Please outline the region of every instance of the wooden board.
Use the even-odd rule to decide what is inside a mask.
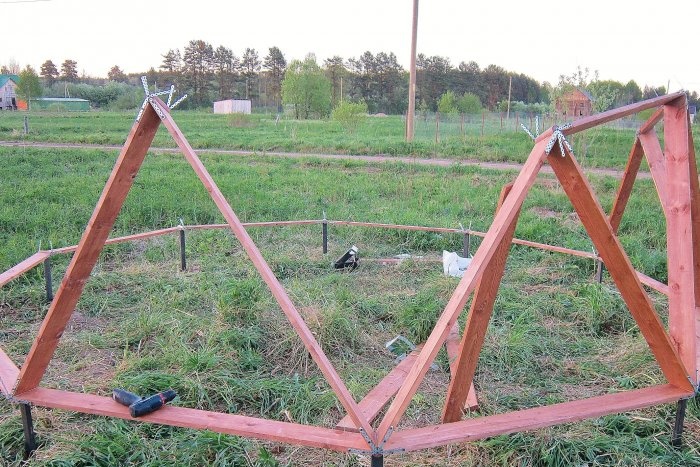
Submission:
[[[463,335],[459,345],[458,356],[454,364],[455,369],[448,388],[441,419],[442,423],[455,422],[462,418],[464,406],[467,400],[469,390],[472,386],[478,360],[483,344],[497,294],[504,271],[507,257],[520,212],[519,209],[507,226],[505,234],[501,240],[491,260],[478,282],[467,318]],[[511,184],[505,186],[501,192],[498,204],[497,211],[501,209],[512,188]]]
[[[640,133],[638,137],[643,148],[657,192],[665,216],[667,216],[667,179],[666,164],[663,152],[657,136],[655,132]]]
[[[423,428],[402,430],[394,433],[387,443],[386,449],[403,449],[413,451],[462,442],[472,441],[515,432],[525,431],[602,416],[607,414],[623,412],[665,403],[674,402],[693,395],[692,391],[680,389],[671,385],[662,385],[648,388],[606,395],[575,401],[495,415],[470,419],[457,422],[431,426]]]
[[[306,324],[285,290],[276,277],[220,190],[170,115],[164,103],[156,97],[152,105],[160,106],[164,125],[203,184],[239,242],[263,280],[267,285],[281,309],[297,333],[341,403],[355,424],[365,430],[370,437],[376,440],[374,431],[366,419],[362,415],[359,407],[319,344]]]
[[[674,345],[687,369],[694,384],[698,383],[696,370],[697,343],[696,302],[694,256],[693,237],[693,228],[691,210],[690,152],[688,134],[687,102],[684,96],[664,107],[664,132],[667,187],[667,201],[666,206],[667,228],[669,324],[669,332]]]
[[[639,138],[635,138],[621,182],[616,194],[612,209],[609,217],[609,221],[615,233],[617,233],[621,219],[630,197],[636,177],[638,173],[644,153]]]
[[[367,449],[367,445],[361,435],[332,429],[223,413],[212,412],[169,405],[151,414],[136,418],[131,417],[128,408],[116,402],[112,398],[52,389],[37,388],[22,394],[21,401],[40,406],[136,421],[212,431],[232,435],[249,437],[347,452],[348,449]]]
[[[544,150],[547,142],[545,138],[536,144],[514,183],[512,191],[496,216],[492,225],[468,267],[425,344],[423,349],[401,388],[392,402],[377,431],[377,438],[382,440],[390,428],[397,426],[424,376],[447,337],[449,331],[456,321],[459,314],[463,309],[470,295],[506,233],[507,227],[518,212],[526,195],[533,184],[546,156]],[[545,135],[553,133],[550,129]]]
[[[594,194],[590,185],[573,155],[567,152],[564,158],[560,154],[557,145],[547,159],[568,196],[588,234],[596,247],[620,293],[669,383],[683,389],[689,388],[688,374],[666,332],[628,257]]]
[[[139,121],[134,124],[85,230],[60,286],[52,302],[20,373],[15,393],[20,394],[36,387],[41,380],[58,344],[59,340],[84,288],[86,282],[110,233],[117,216],[138,172],[160,124],[160,119],[149,105]]]
[[[451,379],[455,379],[457,368],[457,361],[459,356],[460,342],[461,341],[460,336],[458,323],[457,321],[451,329],[445,342],[445,346],[449,361]],[[469,388],[463,408],[464,411],[474,411],[478,410],[478,399],[473,381],[469,384]]]
[[[19,374],[19,369],[4,351],[0,348],[0,392],[6,397],[10,397]]]
[[[50,256],[50,253],[46,251],[39,251],[1,274],[0,275],[0,287],[4,286],[4,285],[28,271],[30,270],[39,264],[44,262],[44,260]]]

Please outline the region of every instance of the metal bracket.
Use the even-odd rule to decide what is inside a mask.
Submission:
[[[351,453],[362,455],[378,456],[382,456],[390,454],[405,452],[405,448],[400,448],[385,450],[384,447],[394,430],[394,426],[390,426],[387,432],[379,445],[375,444],[363,428],[358,429],[360,433],[368,444],[371,449],[367,450],[351,448],[347,451]]]
[[[151,105],[161,119],[165,119],[165,114],[163,110],[153,99],[154,97],[168,94],[168,98],[166,106],[171,110],[181,103],[184,99],[188,98],[186,93],[171,105],[170,106],[175,88],[172,84],[168,90],[158,91],[151,93],[149,87],[146,76],[142,76],[141,81],[144,91],[145,98],[139,111],[136,118],[137,123],[140,120],[147,105]]]

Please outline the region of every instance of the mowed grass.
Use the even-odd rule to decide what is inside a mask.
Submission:
[[[187,233],[188,270],[180,273],[177,237],[171,236],[105,248],[44,380],[46,386],[108,395],[115,386],[146,394],[172,387],[179,393],[176,405],[333,427],[344,412],[233,236],[221,230]],[[612,282],[593,283],[594,262],[513,246],[475,381],[484,415],[662,383],[663,378]],[[385,266],[369,260],[406,253],[437,259],[442,249],[460,250],[461,236],[330,226],[329,255],[322,255],[320,226],[250,229],[251,234],[358,401],[395,363],[382,344],[400,333],[417,343],[425,338],[458,282],[443,276],[440,262],[407,261],[398,266]],[[491,223],[499,191],[515,174],[461,167],[439,168],[308,159],[291,161],[258,156],[245,159],[206,154],[201,159],[243,221],[318,219],[325,210],[330,219],[454,227],[462,224],[484,232]],[[367,465],[367,458],[215,434],[35,408],[34,412],[41,445],[29,465],[74,466],[99,465]],[[700,465],[700,410],[693,400],[687,412],[685,446],[678,450],[669,445],[674,406],[668,405],[557,427],[387,458],[387,465]],[[0,149],[0,270],[6,269],[48,244],[58,247],[77,243],[116,157],[115,151]],[[113,236],[173,226],[181,216],[187,224],[223,222],[220,215],[182,156],[149,154],[116,224]],[[553,178],[543,177],[536,183],[523,208],[516,236],[591,252],[591,244],[563,192]],[[665,226],[651,181],[638,181],[619,232],[636,268],[660,280],[666,280]],[[47,309],[39,267],[0,290],[0,345],[21,365]],[[441,352],[398,428],[437,423],[449,377],[447,356]],[[7,465],[21,465],[22,432],[16,406],[0,402],[0,456]],[[353,243],[359,247],[362,265],[351,274],[333,270],[330,263]],[[595,178],[592,183],[608,211],[617,185],[612,178]],[[55,283],[60,282],[69,257],[54,257]],[[666,319],[664,297],[652,294],[662,319]]]
[[[211,113],[175,110],[174,115],[193,147],[201,149],[219,149],[248,150],[257,152],[282,151],[317,153],[405,156],[511,162],[524,162],[532,148],[532,141],[514,122],[506,123],[502,129],[498,121],[490,121],[486,131],[482,132],[480,116],[477,122],[463,126],[456,116],[442,123],[436,141],[434,120],[418,118],[416,124],[416,139],[412,144],[404,141],[404,118],[397,116],[368,118],[355,133],[348,133],[336,122],[328,120],[297,121],[284,116],[278,121],[275,115],[257,114],[246,116],[215,115]],[[122,145],[134,119],[134,112],[96,112],[83,113],[28,113],[30,133],[23,135],[24,112],[5,112],[0,114],[0,140],[42,142]],[[634,129],[598,128],[570,137],[582,165],[590,167],[624,168],[635,134]],[[163,147],[174,147],[172,139],[161,129],[153,145]]]

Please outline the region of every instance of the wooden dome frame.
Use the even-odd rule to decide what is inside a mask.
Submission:
[[[109,397],[41,387],[40,383],[69,320],[158,129],[162,122],[196,173],[346,411],[344,422],[334,429],[174,406],[168,406],[138,420],[347,452],[370,454],[376,460],[389,453],[417,450],[549,426],[686,399],[697,393],[700,353],[700,190],[685,93],[674,93],[584,118],[562,128],[554,127],[539,135],[529,156],[513,184],[503,191],[495,219],[426,342],[404,362],[391,383],[381,382],[361,403],[356,402],[233,210],[174,121],[167,105],[155,95],[149,96],[131,130],[38,333],[21,369],[0,348],[0,391],[13,402],[131,420],[128,409]],[[546,159],[573,205],[667,380],[666,384],[500,414],[462,420],[463,413],[522,204]],[[610,215],[606,215],[575,158],[564,142],[566,136],[649,109],[657,109],[638,131]],[[616,234],[643,157],[646,156],[667,222],[668,286],[661,285],[634,270]],[[451,334],[456,358],[442,413],[442,423],[420,428],[395,430],[439,350]],[[669,328],[667,332],[642,284],[654,283],[668,295]],[[0,283],[5,283],[46,258],[35,256],[0,275]],[[458,318],[472,293],[474,294],[459,347],[455,351],[454,334]],[[664,151],[653,127],[664,119]],[[376,429],[372,420],[391,401]],[[369,403],[376,407],[370,415],[366,409]]]

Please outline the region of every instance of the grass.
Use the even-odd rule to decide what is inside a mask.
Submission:
[[[482,135],[481,121],[467,125],[463,132],[459,121],[444,122],[441,126],[439,142],[436,142],[434,121],[417,119],[415,141],[409,144],[404,141],[404,123],[401,116],[368,119],[355,133],[347,133],[337,121],[300,121],[284,118],[278,121],[271,115],[230,116],[190,111],[174,111],[179,124],[193,146],[199,149],[216,149],[249,150],[262,153],[273,151],[428,157],[523,163],[532,148],[532,140],[513,123],[501,129],[497,116]],[[24,113],[2,113],[0,121],[0,140],[122,145],[134,118],[134,112],[99,112],[58,114],[38,112],[29,114],[30,132],[26,136],[22,134]],[[588,167],[601,167],[624,168],[635,134],[633,129],[606,127],[575,135],[571,139],[580,161]],[[160,147],[174,147],[172,139],[161,129],[153,145]]]
[[[46,386],[108,395],[115,386],[145,394],[171,387],[179,393],[175,405],[332,426],[345,414],[234,238],[221,230],[188,233],[188,271],[180,273],[176,236],[105,248],[44,380]],[[663,378],[612,283],[592,284],[593,262],[514,246],[489,329],[475,381],[484,415],[662,383]],[[406,253],[436,257],[442,249],[459,250],[460,236],[330,226],[329,256],[320,253],[320,226],[249,230],[355,397],[359,400],[395,363],[382,344],[400,333],[417,342],[424,339],[458,281],[443,276],[440,264],[411,260],[394,267],[366,261],[353,273],[334,272],[329,263],[352,243],[359,247],[361,259]],[[489,227],[500,188],[514,175],[457,166],[445,168],[304,159],[293,161],[258,156],[240,160],[221,155],[206,155],[201,158],[240,217],[245,221],[314,219],[326,211],[329,218],[454,227],[461,223],[483,231]],[[124,465],[366,465],[365,458],[170,427],[154,426],[37,408],[34,413],[41,446],[29,465],[45,466]],[[677,450],[669,445],[672,406],[662,406],[568,425],[388,458],[392,465],[679,465],[700,465],[700,407],[692,401],[686,419],[686,446]],[[117,155],[106,150],[0,149],[0,271],[33,254],[40,242],[58,247],[77,243]],[[223,221],[181,156],[149,154],[116,224],[113,236],[177,225],[180,216],[189,224]],[[546,176],[537,183],[524,204],[516,236],[589,251],[593,248],[560,186]],[[619,232],[636,268],[665,281],[665,226],[651,181],[639,180]],[[0,289],[0,344],[17,363],[22,363],[47,309],[39,268]],[[437,422],[448,379],[447,358],[442,353],[406,412],[402,426],[418,426]],[[0,401],[0,464],[21,465],[21,425],[14,405]],[[592,179],[605,209],[609,210],[617,185],[608,178]],[[65,272],[68,257],[55,257],[55,284]],[[665,297],[652,294],[664,320]]]

